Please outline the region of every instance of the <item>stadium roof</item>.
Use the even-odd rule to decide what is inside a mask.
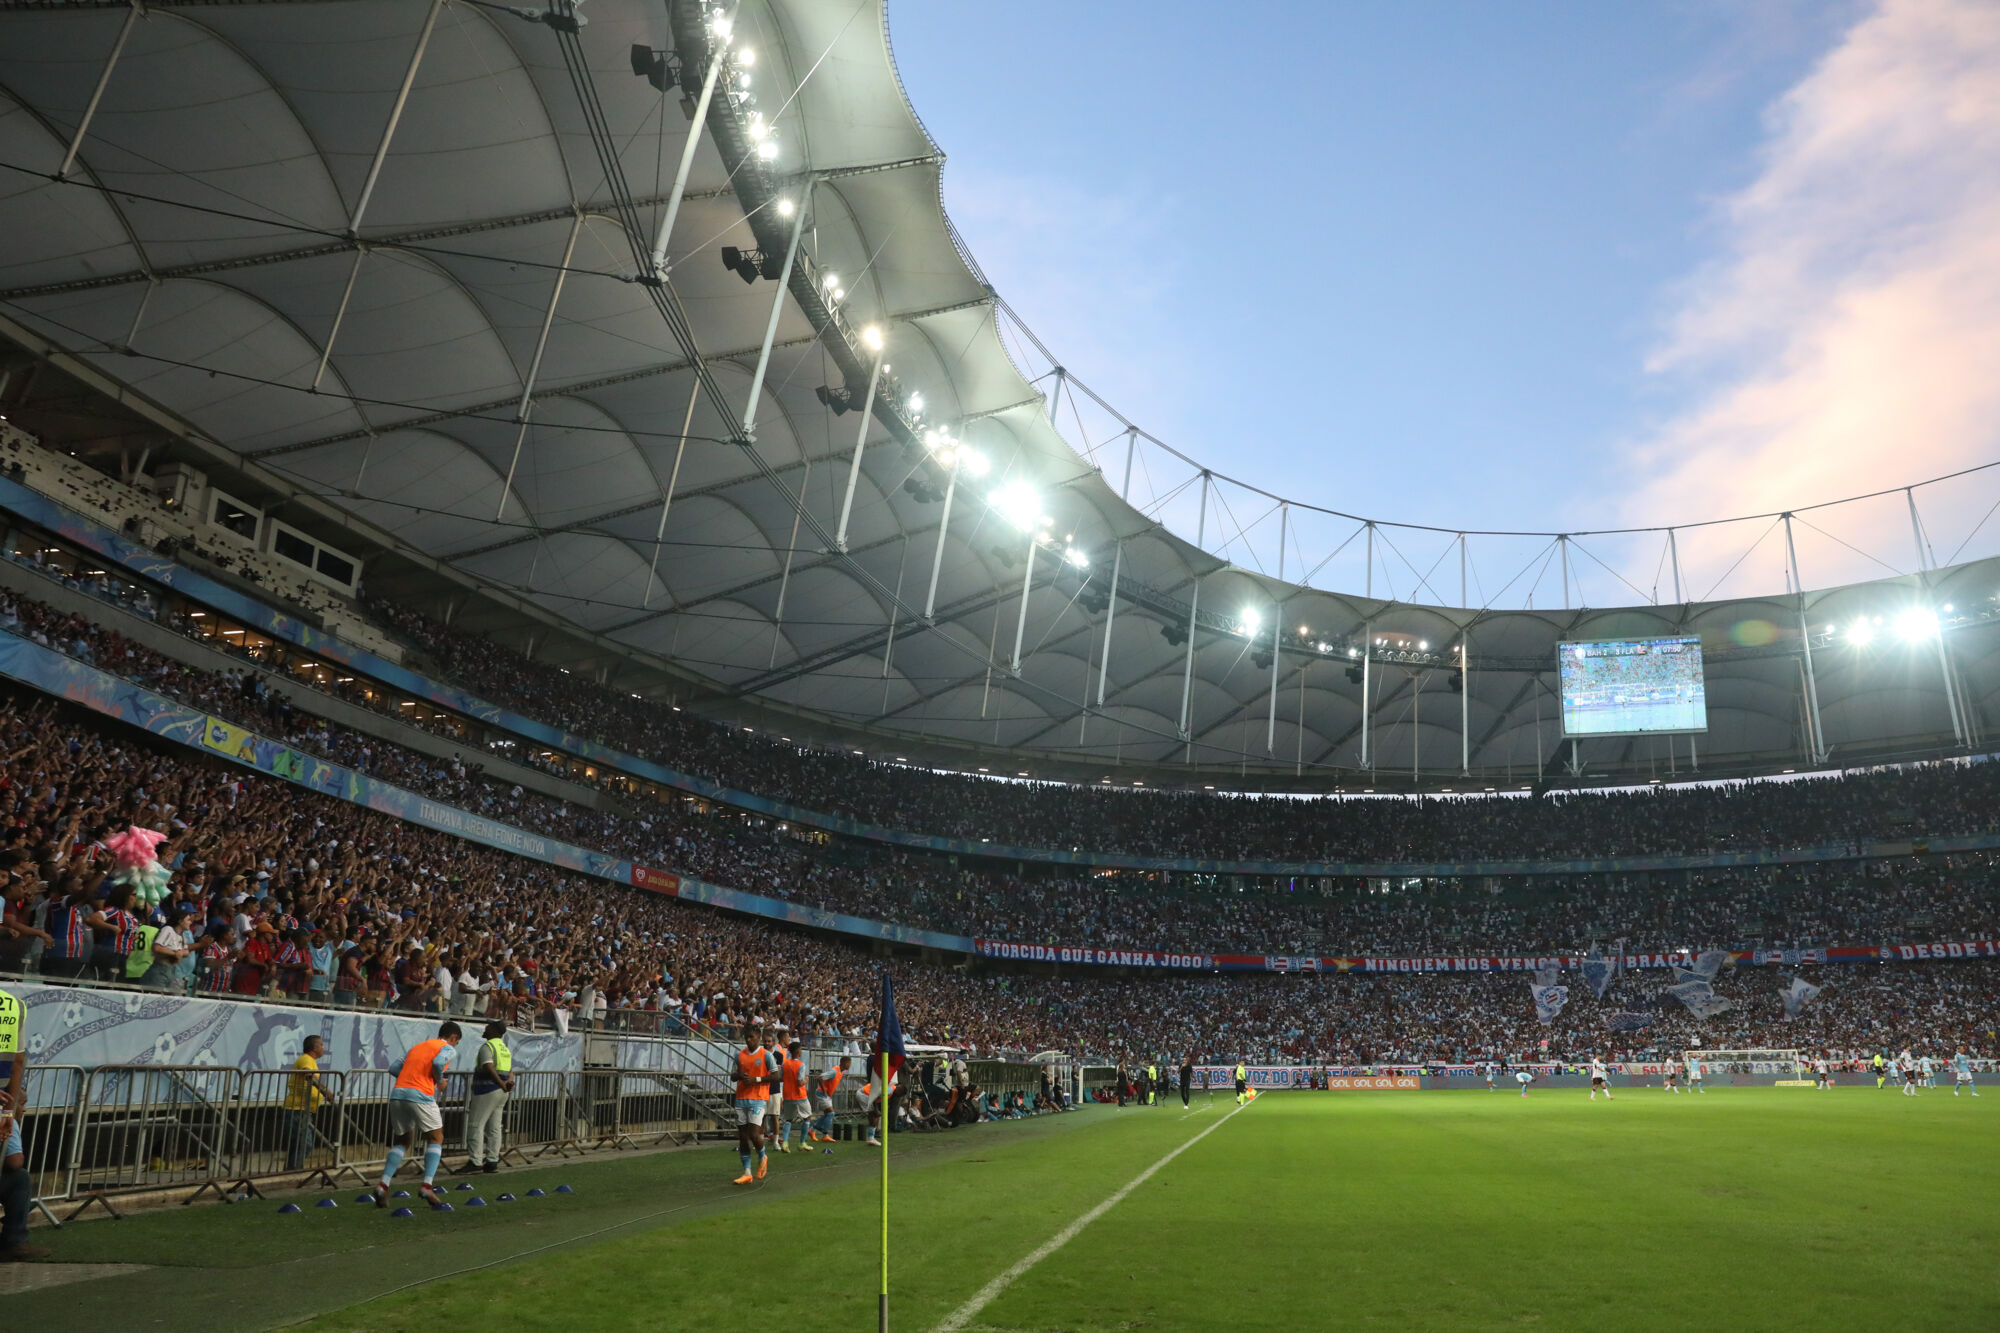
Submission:
[[[1809,595],[1823,747],[1811,743],[1797,599],[1787,596],[1602,609],[1456,609],[1306,587],[1221,558],[1137,508],[1051,424],[1047,392],[1064,374],[1029,382],[1004,342],[993,293],[940,206],[941,155],[902,93],[878,0],[751,0],[737,13],[681,192],[675,176],[719,37],[715,9],[687,0],[515,8],[466,0],[310,0],[134,6],[83,2],[0,13],[0,324],[60,375],[141,414],[161,431],[158,457],[187,456],[367,557],[373,584],[419,598],[478,589],[465,621],[636,690],[690,697],[723,716],[807,716],[926,761],[1093,778],[1116,771],[1356,783],[1363,712],[1349,657],[1374,640],[1369,728],[1377,774],[1473,770],[1489,782],[1522,780],[1558,754],[1553,645],[1560,639],[1699,632],[1711,657],[1707,765],[1739,768],[1923,754],[1974,744],[1993,690],[1994,561]],[[1685,763],[1685,740],[1587,744],[1585,765],[1630,776]],[[1914,607],[1944,606],[1961,705],[1948,701],[1935,640],[1907,644],[1888,631]],[[93,429],[17,384],[22,423],[90,449]],[[1864,648],[1840,630],[1879,617],[1885,632]],[[1451,676],[1467,631],[1471,669],[1461,694]],[[875,329],[887,368],[872,399]],[[845,501],[861,422],[868,442]]]

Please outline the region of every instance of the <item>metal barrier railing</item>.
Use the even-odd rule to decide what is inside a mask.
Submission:
[[[338,1071],[242,1070],[233,1113],[235,1138],[248,1157],[247,1175],[303,1174],[300,1184],[320,1183],[335,1187],[348,1177],[364,1181],[362,1173],[343,1159],[342,1120],[348,1074]]]
[[[53,1222],[73,1220],[94,1206],[120,1217],[114,1200],[143,1193],[185,1189],[184,1205],[213,1192],[222,1197],[261,1196],[257,1181],[290,1177],[297,1186],[368,1182],[383,1163],[391,1140],[390,1097],[396,1076],[389,1070],[307,1071],[172,1066],[30,1067],[19,1114],[35,1207]],[[688,1141],[705,1126],[727,1132],[715,1109],[723,1089],[715,1043],[679,1042],[663,1068],[517,1072],[501,1114],[502,1159],[525,1165],[540,1158]],[[439,1091],[446,1153],[466,1152],[468,1075],[449,1075]],[[849,1135],[865,1114],[856,1094],[865,1077],[855,1068],[835,1096],[835,1116]],[[811,1051],[807,1066],[816,1072],[836,1057]],[[981,1067],[980,1076],[1010,1083],[999,1067]],[[57,1219],[50,1204],[73,1204],[66,1218]]]
[[[23,1139],[24,1164],[30,1178],[31,1210],[41,1212],[50,1222],[60,1224],[49,1204],[69,1201],[75,1194],[75,1145],[84,1091],[85,1071],[78,1066],[28,1066],[22,1091],[24,1105],[13,1112]]]
[[[196,1187],[185,1203],[213,1190],[224,1196],[258,1193],[249,1178],[248,1155],[235,1132],[231,1112],[242,1070],[186,1066],[104,1066],[87,1071],[72,1163],[72,1219],[96,1205],[117,1217],[112,1197],[186,1185]]]

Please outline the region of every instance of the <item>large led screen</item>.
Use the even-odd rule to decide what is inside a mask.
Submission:
[[[1693,732],[1706,732],[1705,680],[1700,640],[1694,636],[1665,638],[1563,642],[1558,645],[1563,730],[1566,737]]]

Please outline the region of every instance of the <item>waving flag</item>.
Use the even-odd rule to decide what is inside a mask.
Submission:
[[[907,1055],[902,1030],[894,1006],[893,983],[888,973],[883,972],[880,1017],[877,1035],[869,1059],[869,1069],[880,1072],[886,1055],[888,1077],[893,1078],[906,1061]]]
[[[1600,1000],[1604,998],[1616,977],[1616,965],[1614,960],[1593,949],[1592,953],[1584,959],[1580,968],[1583,978],[1595,996]]]
[[[1602,1023],[1606,1029],[1619,1032],[1637,1032],[1649,1026],[1654,1016],[1649,1013],[1634,1011],[1626,1011],[1608,1014]]]
[[[1733,1002],[1726,998],[1711,994],[1684,1001],[1691,1014],[1698,1019],[1706,1019],[1715,1017],[1733,1008]]]
[[[1551,1022],[1561,1013],[1567,1002],[1568,996],[1567,988],[1563,986],[1531,983],[1531,991],[1533,995],[1538,1020],[1545,1024]]]
[[[1785,1021],[1795,1020],[1806,1004],[1810,1003],[1820,992],[1821,988],[1797,976],[1793,976],[1788,987],[1782,994]]]
[[[1704,979],[1712,981],[1719,973],[1729,956],[1727,951],[1716,950],[1702,952],[1694,961],[1694,974]]]

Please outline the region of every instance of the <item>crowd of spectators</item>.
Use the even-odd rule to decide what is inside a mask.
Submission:
[[[1473,797],[1307,799],[1031,783],[936,772],[774,741],[607,688],[592,680],[536,661],[483,636],[456,631],[406,606],[375,598],[370,611],[432,656],[447,679],[495,703],[637,756],[750,793],[899,830],[1030,847],[1207,859],[1444,861],[1696,854],[1859,842],[1867,838],[1988,833],[2000,826],[2000,766],[1941,766],[1785,782],[1666,786],[1650,791],[1566,793],[1537,798]]]
[[[1816,947],[2000,936],[1996,859],[1987,853],[1644,874],[1406,882],[1382,879],[1307,880],[1180,874],[1093,874],[1073,868],[911,851],[796,826],[692,798],[612,800],[597,810],[485,778],[476,754],[436,758],[315,717],[267,690],[258,671],[205,671],[161,655],[86,619],[0,589],[0,626],[316,755],[481,814],[594,850],[813,907],[961,935],[1033,944],[1187,952],[1325,956],[1564,953],[1622,938],[1634,951],[1665,952],[1688,947]]]
[[[1048,865],[921,853],[828,835],[695,799],[611,801],[597,810],[484,779],[477,753],[438,759],[320,720],[267,690],[257,671],[200,671],[75,614],[0,589],[0,624],[124,678],[304,750],[475,813],[592,849],[793,903],[961,935],[1036,945],[1262,955],[1437,955],[1441,953],[1572,953],[1591,940],[1655,954],[1690,947],[1820,947],[2000,936],[1995,858],[1982,854],[1637,875],[1427,881],[1262,879],[1205,875],[1097,875]]]
[[[0,869],[5,872],[0,971],[122,977],[136,926],[148,921],[172,927],[146,984],[531,1021],[559,1008],[585,1022],[653,1017],[687,1031],[761,1017],[807,1036],[856,1040],[872,1025],[876,961],[859,947],[552,869],[111,729],[62,705],[10,698],[0,707]],[[1865,1050],[1880,1044],[1994,1050],[2000,966],[1989,962],[1860,964],[1812,969],[1825,990],[1797,1023],[1782,1023],[1778,969],[1727,971],[1716,987],[1736,1007],[1699,1024],[1660,991],[1669,973],[1629,972],[1603,1003],[1573,982],[1571,1006],[1551,1025],[1536,1022],[1523,974],[1120,975],[994,969],[984,972],[898,961],[899,1005],[912,1038],[990,1050],[1198,1054],[1343,1063],[1432,1062],[1568,1049],[1635,1053],[1654,1046],[1775,1044]],[[107,880],[103,839],[127,821],[169,832],[162,856],[176,872],[170,898],[149,913]],[[1655,1024],[1637,1036],[1605,1034],[1601,1018],[1613,1009],[1654,1012]]]

